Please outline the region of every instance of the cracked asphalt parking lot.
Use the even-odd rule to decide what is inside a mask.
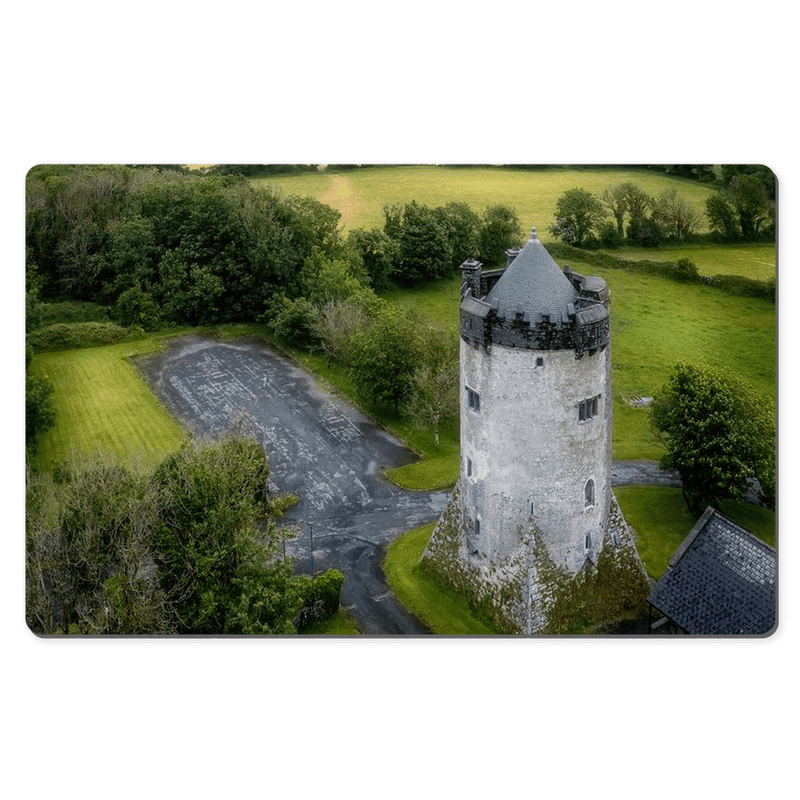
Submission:
[[[385,582],[380,564],[387,544],[405,531],[438,518],[448,500],[449,492],[411,492],[398,488],[381,477],[384,469],[413,462],[414,456],[403,444],[375,425],[346,400],[321,388],[307,371],[260,340],[247,339],[225,342],[209,337],[193,336],[177,338],[164,352],[140,358],[137,364],[164,405],[197,438],[215,438],[236,428],[264,442],[270,461],[270,491],[298,493],[300,501],[284,519],[299,524],[300,536],[286,541],[286,554],[297,558],[297,572],[318,572],[333,566],[346,575],[341,602],[364,634],[425,634],[427,630],[397,602]]]

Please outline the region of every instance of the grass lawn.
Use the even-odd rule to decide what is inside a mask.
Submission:
[[[160,340],[154,336],[138,341],[103,347],[42,353],[35,356],[30,369],[35,374],[49,378],[54,386],[54,399],[57,411],[56,424],[40,441],[37,462],[40,467],[48,469],[74,452],[90,455],[98,450],[109,451],[135,463],[150,467],[165,454],[177,448],[184,434],[180,426],[156,399],[129,361],[130,356],[151,352],[159,347]]]
[[[419,560],[435,526],[434,522],[410,531],[393,542],[389,549],[383,567],[390,587],[404,605],[435,634],[463,635],[478,634],[497,634],[496,630],[488,622],[477,619],[462,596],[448,587],[442,585],[419,566]]]
[[[627,522],[634,529],[637,548],[649,575],[655,579],[660,578],[674,553],[696,523],[701,514],[693,514],[687,507],[680,489],[664,487],[621,487],[614,491]],[[775,547],[775,513],[768,510],[742,502],[723,502],[718,510],[760,538],[771,546]]]

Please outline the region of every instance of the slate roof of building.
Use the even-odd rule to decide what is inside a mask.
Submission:
[[[776,623],[776,561],[774,549],[712,508],[709,507],[675,553],[666,571],[647,599],[651,604],[689,634],[735,634],[756,635],[769,633]]]
[[[573,303],[579,294],[536,236],[536,229],[532,227],[531,236],[519,253],[487,295],[485,301],[494,307],[499,317],[512,320],[517,313],[525,314],[535,323],[542,314],[549,314],[552,321],[557,322],[568,317],[568,305]]]

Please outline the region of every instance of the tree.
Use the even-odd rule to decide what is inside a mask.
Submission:
[[[617,231],[620,236],[624,236],[624,220],[627,208],[626,193],[626,184],[621,184],[610,188],[606,188],[603,193],[603,201],[606,205],[614,218],[617,226]]]
[[[54,388],[49,379],[30,374],[28,370],[34,355],[33,348],[27,343],[26,351],[26,449],[32,453],[36,453],[38,437],[54,426],[56,417],[56,409],[53,397]]]
[[[625,211],[629,219],[629,224],[637,225],[646,219],[652,208],[654,200],[649,195],[634,184],[630,182],[626,182],[620,186],[624,200]]]
[[[352,300],[330,300],[319,308],[313,323],[313,332],[318,339],[323,350],[327,354],[329,365],[331,359],[335,359],[344,364],[349,364],[351,360],[351,345],[356,335],[365,329],[369,323],[369,315],[364,306]]]
[[[458,339],[447,330],[427,325],[423,333],[422,352],[418,366],[413,375],[413,385],[404,403],[404,411],[421,426],[429,426],[433,429],[435,446],[438,450],[440,443],[440,427],[443,420],[457,417],[459,412],[459,372]]]
[[[584,247],[590,238],[597,234],[602,223],[606,216],[606,212],[602,202],[587,190],[576,188],[567,191],[558,200],[555,213],[556,220],[550,231],[568,244],[577,247]]]
[[[498,204],[485,209],[481,218],[482,222],[479,232],[479,252],[480,258],[487,266],[505,264],[505,251],[519,244],[523,235],[521,226],[515,210],[509,206]]]
[[[70,462],[60,467],[55,476],[29,472],[27,484],[26,567],[26,611],[29,627],[38,633],[73,632],[104,634],[166,633],[175,629],[170,623],[170,610],[158,581],[151,546],[151,537],[158,510],[158,491],[145,477],[109,460],[98,458],[85,463]]]
[[[467,259],[475,256],[479,249],[479,235],[482,224],[481,218],[465,203],[452,202],[434,209],[447,232],[451,257],[451,268],[456,269]]]
[[[452,254],[447,229],[438,215],[427,206],[413,200],[404,206],[402,217],[402,224],[398,241],[399,251],[399,268],[396,273],[398,281],[408,284],[426,280],[437,280],[447,275],[452,266]]]
[[[156,634],[171,633],[290,633],[306,593],[306,579],[294,576],[292,564],[278,556],[282,535],[270,518],[264,490],[269,468],[262,447],[253,440],[233,436],[212,445],[189,442],[151,471],[129,468],[108,457],[66,462],[51,474],[28,469],[26,515],[26,616],[30,629],[38,633]]]
[[[282,535],[267,517],[265,490],[269,469],[262,447],[252,439],[229,437],[216,445],[188,443],[162,463],[155,473],[154,480],[162,492],[159,519],[153,539],[153,547],[161,585],[176,614],[179,632],[199,634],[254,633],[293,633],[292,619],[302,604],[302,582],[292,578],[291,566],[277,557]]]
[[[726,191],[728,197],[737,217],[742,236],[747,241],[751,241],[757,238],[764,225],[770,218],[773,212],[772,206],[763,183],[755,175],[737,175],[731,181]]]
[[[349,231],[347,241],[348,245],[357,252],[360,257],[373,289],[378,290],[389,288],[398,256],[398,243],[381,230],[354,229]]]
[[[678,195],[676,189],[668,189],[660,195],[653,205],[653,219],[663,231],[667,237],[681,241],[697,231],[699,225],[700,217],[690,204]]]
[[[411,390],[419,353],[419,341],[416,328],[408,316],[395,307],[385,306],[377,314],[371,324],[353,337],[350,348],[352,377],[357,392],[368,401],[375,403],[393,403],[395,414],[399,414],[399,406]]]
[[[735,240],[739,234],[735,211],[732,206],[721,193],[717,192],[706,199],[705,206],[705,213],[712,231],[715,235],[723,240]]]
[[[687,504],[696,513],[705,505],[713,505],[722,500],[739,498],[747,489],[749,479],[756,478],[761,484],[764,502],[774,506],[775,478],[775,434],[774,409],[739,378],[703,365],[679,363],[674,369],[670,379],[654,399],[651,409],[651,421],[667,451],[660,461],[662,469],[676,470],[680,475]]]

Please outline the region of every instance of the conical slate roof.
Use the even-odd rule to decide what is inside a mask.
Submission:
[[[523,313],[534,323],[540,318],[536,315],[549,314],[552,321],[558,322],[562,316],[566,321],[568,312],[567,306],[576,300],[578,293],[539,240],[534,226],[531,230],[531,237],[485,298],[485,302],[492,306],[500,317],[512,320],[517,313]]]

